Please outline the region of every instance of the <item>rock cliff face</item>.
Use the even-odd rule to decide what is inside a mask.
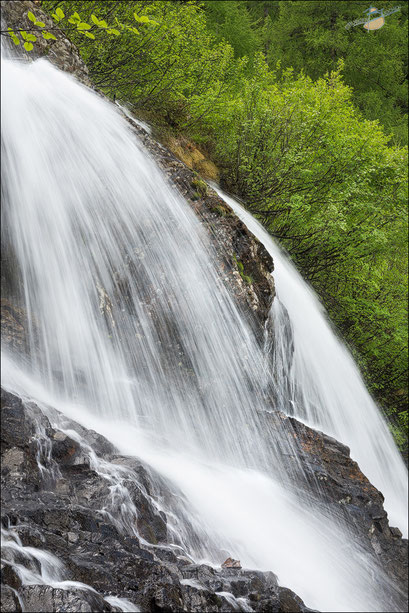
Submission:
[[[24,402],[17,396],[2,389],[1,406],[2,431],[1,438],[2,468],[2,522],[4,537],[2,571],[2,611],[120,611],[123,604],[114,598],[125,599],[134,603],[143,611],[310,611],[291,590],[279,586],[275,574],[236,568],[215,568],[194,562],[181,547],[169,542],[167,516],[155,506],[155,498],[164,494],[157,489],[161,480],[134,458],[122,456],[103,436],[87,430],[50,408],[50,418],[71,431],[71,435],[51,426],[50,419],[34,404]],[[87,586],[75,584],[55,584],[62,581],[79,582]],[[21,585],[24,577],[29,577],[29,584]]]
[[[401,594],[392,596],[388,604],[391,610],[407,610],[408,574],[408,540],[403,538],[399,529],[389,526],[387,514],[383,506],[384,498],[381,492],[372,485],[351,457],[349,448],[333,438],[323,433],[312,429],[293,418],[278,411],[263,415],[264,419],[279,435],[280,440],[287,441],[289,432],[294,442],[294,448],[282,446],[281,451],[288,463],[301,463],[303,479],[299,478],[299,472],[294,469],[293,474],[298,487],[303,489],[324,505],[330,515],[339,517],[366,553],[372,557],[373,561],[400,590]]]
[[[2,390],[1,405],[1,457],[2,525],[4,540],[2,570],[2,611],[120,611],[123,605],[118,598],[130,601],[144,611],[310,611],[291,590],[280,586],[274,574],[238,568],[217,568],[195,563],[180,543],[172,537],[172,524],[157,502],[181,496],[150,469],[134,458],[121,455],[109,441],[97,433],[86,429],[49,407],[46,414],[34,404],[25,402],[15,394]],[[319,501],[325,503],[331,514],[340,515],[355,534],[366,552],[402,592],[392,592],[388,602],[391,610],[405,610],[407,579],[407,543],[396,528],[389,527],[381,493],[372,486],[349,455],[349,449],[333,439],[277,412],[265,415],[266,421],[286,440],[289,431],[297,444],[291,448],[293,456],[283,447],[288,462],[302,461],[306,480],[299,480],[299,471],[289,485],[304,488]],[[226,554],[220,551],[220,563]]]

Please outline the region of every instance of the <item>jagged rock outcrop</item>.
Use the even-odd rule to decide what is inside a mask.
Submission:
[[[293,463],[294,467],[293,475],[298,487],[302,489],[317,502],[323,504],[331,516],[338,517],[344,522],[351,535],[373,559],[374,564],[384,572],[401,593],[391,594],[390,608],[398,610],[406,610],[408,606],[407,598],[408,588],[408,540],[403,538],[399,529],[389,526],[388,517],[383,505],[384,499],[383,494],[371,484],[358,465],[350,456],[350,449],[335,439],[319,431],[313,429],[279,411],[263,414],[266,425],[274,430],[277,439],[284,442],[280,450],[288,464]],[[290,438],[292,442],[291,446],[284,444]],[[301,464],[302,472],[298,471]]]
[[[119,609],[105,599],[113,596],[128,599],[145,611],[227,611],[231,610],[276,611],[308,611],[303,602],[290,590],[279,586],[275,574],[236,568],[214,568],[193,562],[186,551],[174,546],[169,538],[167,516],[155,505],[155,497],[172,494],[163,480],[135,458],[120,455],[112,444],[99,434],[88,430],[49,407],[49,418],[34,403],[24,403],[18,396],[2,390],[1,416],[2,490],[2,524],[8,534],[18,535],[22,546],[8,551],[7,542],[3,554],[2,581],[6,588],[2,593],[2,611],[20,610],[16,604],[22,598],[26,610],[114,611]],[[286,453],[286,462],[301,461],[306,479],[299,479],[300,471],[294,471],[295,483],[327,506],[332,514],[341,516],[363,547],[401,592],[392,591],[390,597],[391,610],[405,610],[405,587],[407,583],[407,543],[397,529],[389,527],[381,493],[373,487],[350,456],[348,448],[332,438],[280,413],[274,413],[263,416],[284,441],[290,431],[294,439],[293,458]],[[21,580],[22,567],[41,575],[39,561],[25,554],[27,546],[52,553],[65,565],[60,580],[81,582],[91,587],[95,592],[73,587],[65,591],[39,583],[23,586]],[[63,420],[65,428],[78,434],[75,438],[51,425],[50,420]],[[119,472],[111,472],[119,489],[113,498],[110,472],[116,466]],[[104,463],[104,470],[99,471],[95,458]]]
[[[8,300],[2,297],[1,302],[1,338],[3,343],[9,347],[12,351],[27,353],[29,349],[27,338],[27,319],[25,310],[14,305]],[[6,265],[3,261],[4,267]]]
[[[274,266],[272,259],[264,247],[251,233],[243,223],[213,189],[202,180],[198,175],[179,160],[165,147],[159,143],[142,128],[127,118],[146,148],[168,176],[171,185],[175,186],[191,205],[206,228],[213,244],[215,253],[219,260],[219,268],[223,274],[223,278],[232,291],[245,314],[252,313],[256,316],[256,329],[260,330],[260,324],[266,321],[275,293],[273,276],[271,276]]]
[[[16,395],[2,389],[1,411],[2,425],[1,443],[2,457],[2,524],[6,537],[3,552],[2,581],[2,611],[19,611],[23,601],[25,611],[119,611],[108,599],[113,596],[128,599],[144,611],[228,611],[239,610],[268,611],[310,611],[291,590],[281,587],[273,573],[231,568],[214,568],[193,563],[186,552],[169,544],[166,515],[155,507],[153,495],[160,479],[134,458],[119,455],[113,446],[102,436],[64,418],[65,423],[81,437],[77,440],[52,426],[47,416],[34,403],[25,403]],[[50,562],[58,567],[58,560],[63,563],[58,580],[79,582],[91,587],[92,591],[74,585],[56,586],[47,585],[47,569],[40,567],[45,558],[29,555],[34,547],[39,552],[49,552],[58,559]],[[108,464],[111,470],[118,466],[117,483],[121,492],[113,496]],[[22,585],[21,575],[29,570],[32,574],[31,585]],[[104,470],[98,472],[95,457],[104,463]],[[50,408],[51,414],[58,418],[58,413]],[[126,506],[127,516],[120,513]]]

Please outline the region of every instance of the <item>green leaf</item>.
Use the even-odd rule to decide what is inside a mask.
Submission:
[[[113,34],[117,36],[121,34],[120,33],[117,29],[109,29],[107,31],[109,34]]]
[[[20,40],[19,39],[16,35],[12,29],[13,28],[8,27],[8,30],[9,34],[15,45],[19,45],[20,44]]]
[[[81,22],[81,18],[77,12],[76,12],[72,14],[68,20],[69,22],[74,24],[78,22]]]
[[[89,38],[94,39],[95,39],[95,35],[94,34],[87,31],[84,31],[83,34]]]
[[[52,13],[52,17],[53,17],[55,21],[59,22],[60,20],[58,16],[54,13]]]
[[[98,26],[100,22],[98,18],[93,14],[91,14],[91,20],[92,20],[94,24]]]
[[[131,29],[134,33],[139,34],[139,30],[136,29],[138,28],[132,27]]]
[[[149,24],[147,23],[154,25],[159,25],[158,22],[155,21],[150,19],[147,15],[140,16],[139,17],[135,11],[134,16],[135,20],[140,23],[144,23]]]
[[[56,36],[53,34],[49,32],[43,32],[42,34],[44,39],[47,40],[57,40]]]
[[[57,16],[61,19],[62,19],[66,16],[65,15],[62,9],[61,8],[57,8],[56,11]]]
[[[107,22],[104,20],[100,20],[98,26],[99,24],[99,27],[103,28],[107,28],[108,26]]]
[[[45,27],[45,23],[40,21],[36,21],[35,24],[37,26],[41,27]]]
[[[30,42],[25,42],[24,45],[24,49],[25,47],[26,51],[31,51],[33,48],[33,44]]]
[[[26,37],[27,42],[28,41],[34,42],[38,39],[37,38],[35,35],[31,34],[28,33]]]
[[[20,33],[22,37],[24,40],[28,40],[28,35],[26,31],[22,30],[21,29]]]
[[[77,29],[80,30],[87,30],[91,28],[91,25],[85,22],[81,22],[77,24]]]
[[[34,15],[30,10],[27,14],[28,19],[34,23],[36,22],[36,17]]]

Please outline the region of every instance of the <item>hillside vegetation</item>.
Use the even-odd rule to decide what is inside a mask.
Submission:
[[[407,131],[407,4],[388,18],[380,30],[368,32],[361,26],[345,29],[346,23],[363,17],[367,2],[172,1],[142,0],[133,2],[41,2],[51,14],[58,6],[68,15],[76,11],[91,27],[82,31],[66,21],[60,23],[79,48],[96,86],[113,98],[122,101],[144,117],[151,118],[164,134],[182,135],[194,140],[219,167],[223,185],[241,197],[265,226],[287,248],[300,271],[318,292],[332,319],[352,349],[371,390],[387,414],[400,449],[407,449]],[[92,13],[118,32],[108,35],[91,17]],[[392,2],[383,2],[384,10],[396,5]]]

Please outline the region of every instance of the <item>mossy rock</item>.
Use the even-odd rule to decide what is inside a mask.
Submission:
[[[237,266],[241,275],[244,274],[244,267],[242,262],[238,260],[236,260],[237,264]]]
[[[222,206],[218,205],[214,207],[211,208],[212,212],[216,213],[221,216],[224,217],[225,217],[230,213]]]
[[[200,197],[202,197],[206,196],[208,187],[206,183],[199,177],[197,177],[192,180],[191,185],[195,189],[197,193],[199,193]]]
[[[237,265],[238,270],[241,277],[246,283],[250,285],[254,282],[253,278],[249,275],[246,275],[244,271],[244,267],[243,263],[234,256],[233,256],[235,261]]]
[[[197,169],[201,174],[201,175],[207,178],[217,182],[219,181],[220,175],[219,171],[215,164],[211,160],[205,159],[196,164]]]

